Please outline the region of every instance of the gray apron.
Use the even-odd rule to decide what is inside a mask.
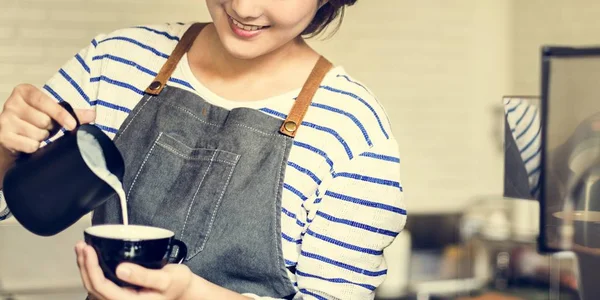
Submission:
[[[280,298],[293,297],[295,289],[286,272],[281,245],[281,202],[284,174],[293,138],[322,79],[332,66],[323,56],[313,70],[286,120],[280,120],[253,109],[245,108],[226,109],[210,104],[196,94],[165,85],[182,57],[189,49],[204,25],[199,23],[190,27],[154,80],[146,90],[146,94],[125,120],[114,140],[125,160],[124,188],[127,194],[130,223],[162,227],[172,231],[188,246],[188,255],[184,262],[196,274],[218,285],[240,293],[247,293]],[[122,223],[118,199],[114,197],[94,211],[92,224]]]

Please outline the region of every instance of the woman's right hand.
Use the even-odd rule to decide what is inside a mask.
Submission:
[[[75,119],[61,106],[56,101],[34,86],[27,84],[23,84],[14,88],[13,92],[5,102],[3,110],[0,114],[0,146],[11,153],[16,154],[20,152],[31,153],[39,149],[41,142],[48,138],[53,125],[52,119],[68,130],[74,129],[76,125]],[[95,111],[90,109],[76,109],[75,111],[78,118],[82,124],[93,122],[95,118]]]

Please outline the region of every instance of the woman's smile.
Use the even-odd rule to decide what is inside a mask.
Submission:
[[[233,16],[228,15],[229,24],[234,34],[242,38],[247,39],[255,37],[262,33],[264,31],[270,28],[270,26],[263,26],[251,24],[246,24],[239,21],[232,17]]]

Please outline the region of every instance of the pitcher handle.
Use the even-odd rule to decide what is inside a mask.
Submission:
[[[66,110],[68,111],[70,115],[74,118],[76,122],[76,127],[74,128],[78,128],[81,125],[79,120],[74,110],[71,105],[67,102],[63,101],[58,104],[61,106]],[[57,134],[61,128],[60,124],[55,120],[51,119],[52,124],[52,128],[49,132],[49,134],[48,138],[50,138]],[[32,153],[28,153],[22,152],[18,154],[16,161],[18,162],[28,160]]]
[[[169,258],[169,263],[180,264],[182,263],[187,256],[187,247],[185,243],[177,239],[173,239],[172,242],[172,246],[173,246],[177,246],[178,250],[177,251],[177,255],[173,258]],[[173,247],[171,247],[171,252],[173,251]]]
[[[58,104],[61,106],[74,118],[76,122],[76,126],[75,128],[79,127],[81,125],[79,120],[74,110],[71,105],[67,102],[63,101]],[[52,119],[52,129],[50,130],[49,137],[52,137],[57,134],[61,127],[59,123],[56,120]]]

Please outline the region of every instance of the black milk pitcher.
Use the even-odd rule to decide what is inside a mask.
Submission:
[[[95,125],[87,124],[80,124],[71,106],[66,101],[59,104],[64,108],[75,118],[77,125],[73,131],[65,131],[64,135],[47,145],[30,154],[22,154],[17,160],[12,168],[6,173],[3,183],[3,192],[8,207],[18,222],[25,228],[36,235],[45,236],[52,236],[68,228],[84,216],[99,206],[116,193],[112,188],[101,179],[95,175],[84,159],[78,141],[84,133],[92,134],[98,143],[104,156],[107,169],[122,182],[124,171],[124,162],[120,152],[110,138]],[[50,136],[55,135],[61,127],[54,121],[54,129]]]

